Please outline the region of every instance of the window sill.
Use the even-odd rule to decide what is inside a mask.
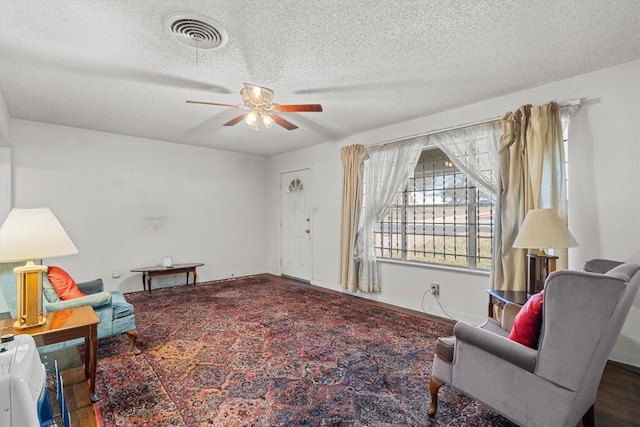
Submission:
[[[405,266],[410,267],[414,267],[438,270],[442,270],[451,272],[476,275],[490,277],[490,271],[486,270],[476,270],[469,268],[460,267],[454,266],[450,266],[438,264],[429,264],[425,263],[408,261],[391,259],[385,258],[377,258],[377,262],[381,263]]]

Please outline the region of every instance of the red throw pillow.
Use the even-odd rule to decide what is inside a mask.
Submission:
[[[67,272],[56,266],[49,266],[47,273],[48,278],[59,297],[63,300],[67,300],[83,296],[87,295],[79,289],[75,281],[69,276]]]
[[[531,296],[524,305],[516,316],[513,323],[512,329],[509,335],[509,339],[532,348],[537,348],[538,340],[542,318],[543,291]]]

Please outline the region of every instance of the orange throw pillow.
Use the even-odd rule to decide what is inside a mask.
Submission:
[[[519,343],[532,348],[537,348],[538,340],[542,318],[543,291],[531,296],[517,314],[514,320],[512,328],[508,338]]]
[[[67,272],[56,266],[49,266],[47,273],[48,278],[59,297],[63,300],[67,300],[84,296],[87,295],[79,289],[75,281],[69,276]]]

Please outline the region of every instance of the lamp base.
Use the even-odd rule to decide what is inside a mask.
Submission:
[[[47,321],[45,317],[44,316],[40,316],[40,320],[36,323],[27,325],[28,324],[21,324],[20,320],[18,320],[13,324],[13,328],[16,330],[23,330],[27,329],[41,326],[47,323]]]
[[[46,319],[43,314],[42,307],[42,272],[46,271],[48,267],[41,265],[37,265],[30,261],[24,266],[14,268],[17,278],[17,319],[13,326],[14,330],[21,330],[41,326],[46,323]]]
[[[556,270],[556,261],[559,257],[555,256],[527,253],[528,263],[528,272],[527,297],[529,297],[536,293],[541,292],[544,288],[545,283],[548,276],[551,273]]]

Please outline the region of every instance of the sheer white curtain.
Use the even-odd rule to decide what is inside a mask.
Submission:
[[[482,189],[495,200],[497,193],[498,159],[497,152],[501,134],[500,121],[496,120],[489,122],[436,133],[428,136],[428,142],[434,144],[443,151],[456,167],[465,173],[475,186]]]
[[[568,140],[569,128],[572,116],[580,107],[580,101],[575,102],[573,103],[559,106],[559,111],[562,129],[562,136],[563,140]],[[561,184],[563,190],[560,194],[559,206],[557,211],[564,222],[568,225],[568,192],[566,170],[562,177],[563,181]],[[551,249],[551,254],[559,257],[556,266],[557,269],[564,269],[568,268],[568,249]],[[563,145],[564,151],[562,155],[563,161],[566,161],[567,155],[567,147]],[[546,202],[544,206],[554,206],[554,204]],[[561,169],[565,169],[564,164]]]
[[[375,239],[374,230],[376,226],[390,211],[399,195],[405,188],[409,178],[413,173],[423,147],[426,143],[426,137],[423,136],[402,141],[368,148],[367,151],[369,158],[365,167],[363,210],[363,216],[357,240],[357,252],[360,260],[358,282],[358,289],[364,292],[373,293],[380,292],[380,277],[375,255]]]

